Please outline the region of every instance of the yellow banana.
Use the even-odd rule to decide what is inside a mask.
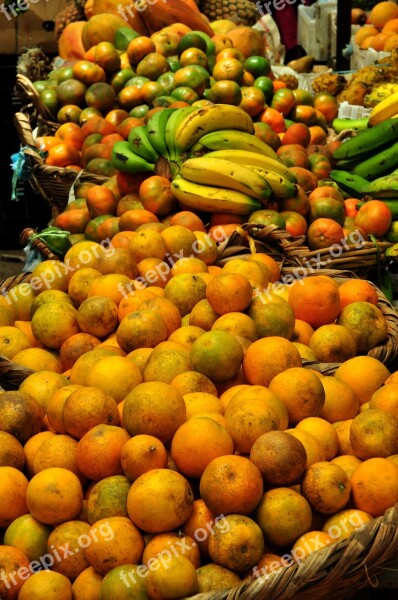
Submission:
[[[223,150],[234,149],[257,153],[278,160],[277,154],[270,146],[254,135],[234,129],[229,130],[225,129],[219,131],[215,131],[205,135],[200,138],[197,144],[200,147],[209,150]],[[194,152],[194,148],[192,148],[192,152]]]
[[[171,190],[176,199],[185,205],[198,211],[209,212],[226,212],[231,214],[246,215],[260,209],[262,205],[259,201],[243,193],[233,190],[210,186],[203,185],[191,182],[179,176],[172,181]]]
[[[203,107],[188,116],[179,123],[175,130],[175,148],[178,154],[182,154],[186,152],[204,135],[213,131],[225,129],[236,129],[252,133],[254,132],[253,122],[250,116],[242,109],[236,106],[221,104],[214,104],[214,105]]]
[[[383,100],[378,103],[372,110],[370,114],[368,123],[371,127],[376,125],[386,120],[391,118],[398,113],[398,92],[396,92],[387,97]]]
[[[189,181],[197,183],[225,188],[241,192],[261,201],[265,201],[269,199],[271,195],[271,188],[265,179],[258,173],[253,172],[251,169],[224,159],[208,158],[206,156],[198,158],[192,158],[185,161],[180,168],[180,174]]]
[[[296,183],[296,176],[282,162],[263,155],[252,152],[248,152],[243,150],[236,150],[231,149],[227,150],[221,150],[208,153],[205,157],[221,158],[240,164],[255,166],[262,168],[269,171],[273,171],[286,179],[292,183]]]
[[[291,198],[297,195],[297,186],[278,173],[250,165],[245,165],[253,170],[252,171],[262,176],[266,180],[272,191],[274,195],[278,198]]]

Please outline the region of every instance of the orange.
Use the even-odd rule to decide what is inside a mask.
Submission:
[[[144,547],[144,540],[142,534],[132,522],[126,517],[110,517],[98,521],[92,525],[88,535],[91,539],[91,543],[86,547],[85,551],[86,557],[91,566],[98,572],[103,575],[109,572],[111,569],[124,564],[139,564],[141,560],[142,554]]]
[[[253,519],[243,515],[233,514],[222,517],[215,525],[214,530],[209,540],[209,553],[211,560],[219,565],[234,571],[244,572],[253,567],[260,559],[264,550],[264,538],[261,529]]]
[[[48,304],[44,304],[37,309],[32,318],[32,330],[33,334],[40,343],[48,348],[59,350],[65,340],[71,336],[79,332],[78,312],[75,308],[64,302],[49,302]]]
[[[375,409],[385,411],[398,418],[398,384],[391,383],[387,383],[376,391],[372,396],[369,403],[369,409]]]
[[[381,516],[389,508],[395,505],[398,501],[398,467],[391,461],[384,458],[373,458],[366,460],[357,467],[351,479],[352,491],[352,496],[355,507],[362,511],[364,511],[375,517]]]
[[[140,434],[133,437],[123,446],[121,454],[121,462],[123,470],[127,477],[132,481],[136,479],[144,473],[152,469],[165,468],[167,464],[167,452],[162,442],[157,438],[153,436],[145,434]]]
[[[369,16],[369,20],[373,26],[381,30],[390,20],[398,18],[398,6],[390,1],[385,1],[381,2],[378,2],[372,9]]]
[[[369,409],[355,416],[350,431],[350,442],[355,455],[364,460],[377,457],[382,458],[398,453],[398,418],[383,410]]]
[[[170,441],[178,427],[185,421],[186,415],[186,409],[184,400],[181,394],[169,384],[161,382],[146,382],[138,385],[125,397],[123,411],[123,420],[124,426],[131,435],[143,434],[152,435],[156,437],[164,443]]]
[[[206,331],[211,330],[212,326],[216,321],[218,319],[219,315],[212,307],[207,299],[201,300],[194,306],[189,314],[189,324],[195,326],[200,327]]]
[[[367,281],[359,279],[349,279],[339,286],[340,303],[342,309],[349,304],[360,301],[365,302],[369,302],[377,307],[378,301],[378,296],[375,287]]]
[[[118,321],[117,316],[117,305],[112,299],[102,296],[91,296],[81,303],[77,311],[77,321],[81,331],[95,336],[99,338],[107,336],[115,330]]]
[[[192,369],[205,375],[214,382],[223,382],[227,381],[235,376],[240,368],[243,356],[243,350],[241,345],[235,336],[225,331],[209,331],[200,336],[192,345],[190,358]]]
[[[62,366],[65,370],[71,369],[78,358],[82,355],[98,346],[100,344],[100,340],[91,334],[83,333],[77,333],[77,334],[70,336],[62,345],[59,353]]]
[[[191,348],[193,344],[201,335],[205,333],[205,330],[199,327],[191,325],[186,325],[179,328],[170,335],[169,341],[177,342],[182,344],[187,347]]]
[[[312,361],[317,362],[317,359],[313,351],[308,346],[297,342],[293,342],[294,346],[296,347],[300,354],[301,358],[306,360],[308,361]]]
[[[78,306],[87,298],[89,289],[92,283],[96,278],[101,277],[101,272],[95,268],[85,267],[74,272],[69,280],[68,293],[76,306]]]
[[[120,347],[127,352],[131,352],[132,350],[143,347],[153,347],[166,339],[167,331],[165,323],[160,312],[155,310],[143,310],[145,309],[132,312],[125,316],[119,325],[116,334],[116,339]]]
[[[359,400],[353,388],[347,382],[331,376],[321,378],[321,382],[325,391],[325,402],[319,416],[327,421],[331,423],[352,419],[359,413]]]
[[[106,517],[123,516],[127,517],[127,495],[131,485],[130,479],[122,475],[116,475],[105,478],[89,487],[86,493],[87,497],[86,506],[86,520],[92,525],[97,521]]]
[[[220,456],[232,454],[234,449],[234,445],[231,437],[224,427],[209,417],[201,416],[194,416],[180,426],[177,430],[173,437],[171,445],[171,455],[179,471],[184,475],[190,477],[201,477],[205,469],[212,460]],[[206,439],[206,444],[203,448],[203,439]]]
[[[86,539],[90,529],[90,525],[85,522],[77,520],[72,520],[61,524],[54,528],[48,539],[47,545],[50,556],[54,557],[54,562],[52,570],[63,575],[72,581],[85,569],[90,566],[84,552],[81,552],[81,538]],[[63,547],[68,547],[74,550],[73,554],[62,558],[64,559],[59,561],[57,555],[56,550]],[[77,548],[80,552],[76,552]]]
[[[390,375],[389,371],[381,362],[374,358],[367,356],[358,356],[343,363],[335,372],[335,377],[342,380],[351,385],[358,397],[361,405],[369,401],[373,394],[387,379]]]
[[[314,329],[306,322],[296,318],[295,322],[294,331],[290,341],[300,343],[308,346],[313,333],[314,333]]]
[[[215,515],[221,514],[225,515],[235,513],[248,515],[255,509],[263,494],[263,482],[260,470],[246,457],[234,455],[226,455],[215,458],[206,466],[200,479],[200,494],[205,503]]]
[[[332,323],[340,312],[340,299],[337,286],[334,280],[330,277],[321,275],[310,277],[296,281],[290,288],[289,295],[289,303],[293,309],[296,318],[305,321],[315,328],[327,324]]]
[[[329,544],[333,543],[333,538],[327,533],[323,531],[310,531],[303,535],[297,540],[293,546],[292,550],[292,554],[298,562],[305,558],[310,554],[315,551]]]
[[[26,583],[25,578],[31,576],[29,559],[27,557],[22,551],[17,548],[12,547],[8,545],[0,545],[0,562],[2,566],[2,576],[0,584],[0,594],[7,600],[17,600],[21,587]],[[19,569],[24,569],[24,578],[17,576]],[[71,600],[71,596],[67,599]]]
[[[331,463],[336,464],[342,468],[346,472],[350,479],[355,470],[359,465],[362,461],[358,458],[352,455],[340,455],[332,459]]]
[[[37,560],[47,552],[47,541],[52,529],[48,526],[42,524],[29,514],[25,514],[13,520],[7,529],[4,534],[4,544],[18,549],[23,552],[30,561]]]
[[[108,345],[107,347],[101,346],[102,347],[97,347],[93,350],[87,352],[78,358],[70,371],[69,378],[73,385],[86,385],[88,374],[95,363],[107,356],[120,356],[121,350],[114,346]]]
[[[0,326],[12,326],[15,324],[16,316],[16,312],[11,304],[11,300],[5,295],[0,295]]]
[[[86,386],[77,389],[68,396],[63,404],[62,415],[63,424],[67,432],[76,438],[80,439],[92,428],[103,423],[119,425],[119,416],[115,400],[101,389]]]
[[[201,498],[194,500],[192,507],[192,510],[188,518],[184,523],[182,528],[184,533],[194,539],[203,557],[208,557],[208,553],[209,537],[208,533],[211,532],[211,528],[214,528],[215,518],[212,513]]]
[[[351,534],[362,529],[365,523],[372,519],[371,515],[363,511],[352,509],[347,509],[337,513],[329,518],[328,518],[323,527],[323,531],[327,533],[335,542],[348,538]]]
[[[138,309],[144,300],[150,299],[155,297],[154,288],[150,287],[151,288],[146,288],[134,290],[134,288],[126,289],[126,292],[118,307],[118,319],[120,323],[126,315]]]
[[[108,274],[97,277],[92,281],[89,287],[87,297],[98,296],[107,297],[114,301],[117,306],[124,296],[124,290],[127,289],[131,279],[125,275],[115,273],[117,274]]]
[[[259,252],[254,254],[250,258],[250,260],[255,261],[261,262],[266,265],[269,269],[271,273],[270,278],[270,283],[274,283],[280,280],[281,274],[280,267],[276,261],[270,256],[264,253]]]
[[[215,386],[208,377],[195,371],[186,371],[175,376],[170,383],[170,385],[179,391],[181,395],[183,395],[194,392],[205,392],[217,396],[217,390]]]
[[[312,513],[311,508],[307,500],[297,492],[290,488],[286,487],[278,487],[265,492],[255,512],[254,518],[261,528],[266,541],[277,547],[289,547],[302,535],[310,530],[312,519]]]
[[[168,553],[171,547],[174,555],[183,555],[188,558],[195,568],[198,568],[200,564],[200,553],[197,545],[194,539],[186,535],[182,535],[181,531],[178,534],[173,532],[171,533],[161,533],[153,536],[148,542],[145,547],[142,559],[143,564],[150,566],[153,562],[154,559],[157,559]]]
[[[338,316],[337,323],[346,327],[352,334],[356,342],[357,350],[357,354],[365,354],[378,345],[386,341],[388,329],[386,320],[381,310],[377,307],[370,303],[360,301],[347,305]]]
[[[149,573],[144,566],[140,565],[125,564],[120,566],[112,568],[103,578],[100,587],[100,594],[91,600],[99,598],[103,600],[111,600],[115,597],[123,599],[123,595],[132,594],[137,598],[143,598],[147,597],[146,586],[144,577]]]
[[[77,444],[76,440],[69,436],[60,434],[50,437],[42,442],[37,450],[33,459],[33,473],[35,474],[48,468],[63,468],[75,473],[82,481],[82,477],[77,467],[76,462],[75,455]]]
[[[138,367],[126,358],[117,356],[108,356],[98,361],[92,368],[88,374],[87,381],[87,385],[101,390],[108,396],[109,396],[117,403],[121,402],[132,389],[137,385],[142,382],[142,377]]]
[[[354,455],[354,452],[350,442],[350,433],[351,425],[354,419],[349,419],[344,421],[338,421],[333,424],[339,439],[339,455]]]
[[[351,487],[350,480],[346,472],[342,468],[335,464],[327,462],[318,462],[310,466],[304,475],[301,484],[301,492],[304,497],[309,502],[313,509],[322,514],[332,514],[344,508],[347,504],[350,497]]]
[[[26,492],[28,485],[28,481],[24,474],[14,467],[2,466],[0,469],[0,527],[5,528],[9,526],[13,520],[28,512],[26,501]]]
[[[274,336],[279,336],[287,339],[291,339],[294,330],[295,322],[295,317],[292,309],[284,299],[277,296],[269,296],[267,299],[267,292],[263,295],[254,297],[248,309],[247,313],[254,321],[259,338]]]
[[[25,466],[26,472],[29,477],[32,477],[34,473],[33,468],[33,461],[36,453],[41,444],[46,440],[50,438],[55,436],[55,433],[51,431],[42,431],[31,437],[26,443],[24,447],[25,461]]]
[[[159,568],[148,570],[148,577],[146,583],[146,588],[150,598],[154,600],[161,600],[165,598],[178,598],[195,595],[198,590],[198,577],[195,568],[186,556],[179,555],[177,556],[172,556],[170,562],[158,561]]]
[[[48,468],[36,474],[29,482],[26,493],[26,499],[28,510],[36,519],[45,524],[55,525],[74,518],[78,515],[83,505],[83,493],[80,481],[76,475],[67,469],[61,468]]]
[[[311,433],[305,430],[296,428],[294,429],[288,429],[284,431],[299,440],[303,445],[306,451],[307,457],[307,468],[311,465],[317,462],[324,461],[325,459],[325,454],[322,446],[318,439]]]
[[[30,285],[36,294],[37,294],[47,289],[66,291],[67,289],[67,285],[66,274],[68,270],[63,266],[63,263],[57,260],[46,260],[41,262],[33,269],[30,281]]]
[[[205,414],[223,414],[223,409],[220,401],[215,395],[204,392],[191,392],[183,396],[186,407],[186,416],[187,420],[194,416],[199,416]]]
[[[302,363],[300,355],[298,351],[291,342],[283,338],[276,336],[269,336],[271,337],[261,339],[253,343],[247,350],[243,359],[243,371],[250,384],[268,386],[272,379],[281,372],[289,368],[300,367]]]
[[[229,312],[218,318],[213,324],[211,329],[214,330],[226,331],[236,336],[239,336],[251,341],[256,341],[258,338],[256,326],[252,318],[245,314],[238,312]]]
[[[95,571],[92,567],[88,567],[81,572],[72,584],[72,593],[75,600],[95,600],[99,597],[101,583],[103,578],[100,574]]]
[[[6,301],[12,308],[15,314],[15,319],[23,321],[30,321],[31,317],[30,311],[36,296],[32,288],[29,283],[24,282],[16,285],[7,292]]]
[[[275,394],[277,398],[283,402],[287,409],[289,416],[289,422],[293,425],[308,417],[317,417],[322,409],[325,399],[325,393],[321,381],[313,371],[299,367],[293,367],[284,370],[271,379],[269,383],[269,390]]]
[[[21,471],[24,468],[25,458],[24,450],[20,442],[11,434],[5,431],[0,431],[0,467],[13,467]]]
[[[0,430],[12,434],[21,444],[25,444],[27,440],[39,432],[41,428],[44,415],[44,411],[36,400],[18,391],[6,391],[1,394]]]
[[[263,262],[249,260],[245,260],[240,258],[235,258],[225,263],[223,267],[223,273],[233,273],[242,275],[248,279],[252,287],[255,288],[265,289],[268,285],[270,280],[271,274],[270,268]]]
[[[158,311],[163,318],[166,328],[166,339],[168,339],[173,332],[181,326],[181,315],[176,305],[171,301],[166,298],[157,297],[145,300],[139,305],[140,310],[152,309]]]
[[[378,34],[380,30],[375,28],[377,27],[369,26],[364,26],[359,29],[355,34],[354,39],[357,45],[361,47],[366,38],[374,36]]]
[[[263,477],[265,483],[275,486],[286,486],[291,485],[300,479],[306,469],[307,459],[307,454],[304,445],[297,439],[285,432],[279,431],[270,431],[258,437],[251,448],[250,453],[250,459],[259,469]]]
[[[68,578],[61,574],[53,571],[44,570],[34,573],[23,585],[18,596],[18,600],[39,600],[45,598],[49,600],[72,600],[72,585]]]
[[[164,294],[166,298],[172,301],[178,308],[182,316],[188,314],[194,308],[195,304],[206,297],[206,283],[198,274],[188,273],[182,273],[170,279],[166,285]]]
[[[80,439],[76,452],[76,462],[81,473],[90,479],[96,481],[114,475],[123,475],[123,470],[121,464],[121,451],[124,445],[130,438],[127,432],[123,429],[116,426],[104,424],[100,424],[91,429]]]
[[[22,382],[19,388],[19,391],[34,398],[40,405],[46,413],[48,402],[55,393],[59,389],[69,385],[69,380],[64,376],[52,371],[47,371],[43,370],[31,374]]]
[[[40,344],[33,335],[30,321],[15,321],[14,326],[21,331],[29,338],[31,347],[38,347],[41,345]]]
[[[10,360],[18,353],[32,346],[29,339],[24,333],[14,326],[7,326],[5,325],[0,327],[0,354],[1,354]]]
[[[146,364],[153,350],[152,348],[139,348],[135,350],[126,355],[127,360],[131,361],[139,370],[142,376],[144,371]]]
[[[150,533],[160,533],[170,531],[181,526],[190,515],[194,498],[190,484],[182,475],[175,471],[168,469],[153,469],[139,476],[133,483],[128,494],[127,503],[128,514],[132,522],[143,531]],[[172,488],[174,494],[169,494]]]
[[[309,347],[314,353],[318,361],[329,363],[341,363],[356,355],[356,341],[351,331],[342,325],[328,324],[320,327],[315,331],[310,340]]]
[[[337,455],[339,448],[339,443],[336,431],[332,425],[327,421],[319,417],[309,417],[301,420],[296,426],[297,429],[307,431],[317,438],[323,449],[326,461],[330,460]]]

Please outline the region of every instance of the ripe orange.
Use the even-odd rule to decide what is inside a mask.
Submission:
[[[144,550],[142,558],[142,563],[150,566],[153,562],[153,560],[158,558],[168,552],[171,547],[173,547],[173,555],[183,555],[188,558],[195,568],[198,568],[200,564],[200,553],[197,545],[194,539],[181,533],[168,532],[154,535],[147,543]]]
[[[294,425],[308,417],[317,417],[322,409],[325,401],[325,392],[321,380],[313,371],[299,367],[288,368],[276,375],[269,383],[269,390],[275,394],[277,398],[283,402],[287,409],[289,417],[289,422]]]
[[[123,470],[121,464],[121,451],[124,445],[130,438],[127,432],[123,429],[119,427],[111,425],[102,424],[96,426],[91,429],[80,439],[76,452],[76,462],[81,473],[90,479],[96,481],[114,475],[123,475]]]
[[[205,503],[215,515],[221,514],[225,515],[233,513],[249,515],[255,508],[263,495],[263,482],[260,470],[247,457],[234,455],[226,455],[213,459],[206,467],[200,479],[200,494]]]
[[[88,333],[96,337],[101,338],[107,336],[115,330],[118,321],[117,317],[118,309],[116,304],[112,299],[102,296],[91,296],[81,303],[77,311],[77,321],[81,331]]]
[[[50,556],[54,557],[54,562],[52,570],[63,575],[72,581],[85,569],[90,566],[84,552],[80,552],[79,546],[81,538],[85,539],[91,527],[88,523],[78,520],[73,520],[62,523],[53,529],[48,538],[47,545]],[[65,557],[60,562],[57,558],[56,549],[69,546],[72,549],[79,549],[79,551]]]
[[[117,425],[119,424],[119,416],[116,403],[114,399],[102,390],[95,387],[89,387],[85,386],[77,389],[67,397],[64,403],[62,411],[62,418],[65,429],[71,435],[80,440],[90,429],[103,423]]]
[[[24,474],[16,468],[3,465],[0,469],[0,527],[5,528],[10,525],[12,521],[28,512],[26,501],[26,493],[28,485],[28,481]]]
[[[5,431],[0,431],[0,467],[13,467],[21,471],[23,470],[25,459],[24,449],[22,445],[12,434]]]
[[[90,485],[86,493],[86,504],[85,509],[86,519],[91,525],[100,520],[108,517],[121,516],[127,517],[127,498],[128,492],[131,486],[131,481],[126,477],[122,475],[116,475],[105,478],[94,484]]]
[[[161,600],[164,598],[175,598],[191,596],[197,593],[198,589],[198,577],[195,568],[186,556],[182,555],[173,556],[167,565],[164,561],[159,563],[159,568],[148,570],[148,578],[146,584],[146,588],[150,598],[154,600]]]
[[[320,443],[324,452],[326,461],[330,460],[337,455],[339,447],[338,437],[335,429],[329,422],[319,417],[310,417],[303,419],[296,425],[296,429],[306,431],[312,434]]]
[[[268,386],[274,377],[287,369],[295,367],[301,367],[302,361],[298,351],[291,342],[281,337],[274,336],[260,339],[250,345],[245,354],[243,360],[243,371],[249,383],[253,385],[259,385]]]
[[[33,459],[33,473],[35,474],[48,468],[64,468],[74,473],[78,476],[82,483],[84,483],[82,476],[77,467],[75,456],[77,441],[68,435],[61,434],[52,436],[42,442],[38,448]]]
[[[357,350],[357,354],[365,354],[385,340],[387,336],[387,323],[383,313],[376,305],[363,301],[351,303],[344,308],[338,316],[337,323],[346,327],[352,334],[356,342]]]
[[[329,376],[320,379],[325,391],[325,403],[319,415],[321,418],[331,423],[352,419],[359,413],[359,400],[354,390],[349,384],[344,381],[334,377]]]
[[[293,546],[292,551],[292,555],[299,561],[305,558],[310,554],[315,551],[329,544],[333,543],[333,538],[327,533],[323,531],[318,531],[314,530],[300,536]]]
[[[372,396],[369,403],[369,409],[375,409],[385,411],[398,418],[398,384],[390,383],[386,382],[386,384],[377,390]]]
[[[70,600],[72,597],[72,585],[69,579],[60,573],[46,569],[32,574],[23,584],[18,596],[18,600],[39,600],[45,598],[56,598],[59,600]]]
[[[398,18],[398,6],[390,1],[385,1],[381,2],[378,2],[372,9],[369,16],[369,20],[373,26],[381,30],[390,20]]]
[[[350,431],[350,442],[355,455],[364,460],[377,457],[383,458],[398,453],[398,418],[383,410],[369,409],[358,414],[353,420]]]
[[[333,324],[319,326],[310,339],[309,346],[314,353],[318,361],[329,363],[339,363],[356,356],[356,341],[353,335],[349,329],[341,325]]]
[[[381,362],[374,358],[367,356],[359,356],[348,360],[339,367],[335,373],[335,377],[342,380],[351,385],[358,397],[361,405],[369,401],[375,391],[387,380],[390,375],[389,371]]]
[[[361,529],[365,523],[372,519],[371,515],[363,511],[354,509],[347,509],[337,513],[334,515],[328,518],[323,527],[323,531],[327,533],[335,542],[348,538],[351,534]]]
[[[389,508],[395,505],[398,501],[398,467],[391,461],[384,458],[372,458],[365,461],[358,466],[351,478],[352,492],[352,496],[355,507],[370,514],[374,517],[381,516]]]
[[[5,431],[17,438],[21,444],[25,444],[29,439],[40,431],[44,415],[44,411],[36,400],[20,392],[14,391],[6,391],[1,394],[0,431]]]
[[[350,479],[356,469],[362,462],[360,459],[352,455],[340,455],[332,459],[331,463],[336,464],[342,468],[346,472]]]
[[[340,299],[336,282],[329,276],[315,276],[296,281],[291,287],[289,293],[289,303],[293,309],[296,318],[305,321],[315,328],[326,324],[333,323],[340,311]]]
[[[327,462],[319,462],[310,466],[304,475],[301,484],[301,492],[306,499],[314,509],[322,514],[332,514],[344,508],[347,504],[350,498],[351,486],[349,478],[346,472],[338,465]]]
[[[121,462],[123,470],[127,477],[132,481],[136,479],[144,473],[152,469],[165,468],[167,464],[167,452],[162,442],[157,438],[153,436],[145,434],[140,434],[133,437],[123,446],[121,454]]]
[[[252,519],[246,516],[237,514],[234,514],[225,516],[217,521],[212,533],[209,537],[209,553],[211,560],[219,565],[238,572],[244,572],[253,567],[260,559],[264,550],[264,538],[261,530],[257,523]]]
[[[230,380],[238,373],[242,362],[243,354],[243,350],[241,345],[234,335],[225,331],[210,331],[204,333],[192,344],[190,358],[192,369],[207,376],[212,382],[221,383]]]
[[[38,520],[43,523],[51,525],[55,525],[74,518],[78,515],[82,508],[83,504],[83,493],[81,484],[77,476],[69,470],[62,468],[48,468],[36,474],[29,482],[26,492],[26,501],[29,512]]]
[[[342,309],[349,304],[360,301],[365,302],[369,302],[377,307],[378,301],[378,296],[375,287],[367,281],[359,279],[349,279],[339,286],[340,303]]]
[[[103,579],[101,575],[95,571],[91,566],[82,571],[72,584],[72,592],[74,596],[77,600],[80,598],[84,600],[86,595],[87,600],[94,598],[99,595],[100,591],[101,583]]]

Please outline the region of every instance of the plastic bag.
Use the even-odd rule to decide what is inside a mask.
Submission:
[[[272,64],[283,64],[285,56],[285,47],[281,42],[280,32],[274,19],[268,13],[260,18],[254,26],[254,28],[262,33],[264,43],[267,49],[268,58],[269,58]]]

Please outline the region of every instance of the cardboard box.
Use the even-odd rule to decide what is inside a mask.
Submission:
[[[65,6],[65,0],[15,0],[11,5],[0,12],[0,53],[5,54],[20,54],[26,48],[37,46],[47,53],[52,54],[57,54],[57,40],[54,28],[54,22],[57,15]],[[18,8],[25,9],[21,12]]]

